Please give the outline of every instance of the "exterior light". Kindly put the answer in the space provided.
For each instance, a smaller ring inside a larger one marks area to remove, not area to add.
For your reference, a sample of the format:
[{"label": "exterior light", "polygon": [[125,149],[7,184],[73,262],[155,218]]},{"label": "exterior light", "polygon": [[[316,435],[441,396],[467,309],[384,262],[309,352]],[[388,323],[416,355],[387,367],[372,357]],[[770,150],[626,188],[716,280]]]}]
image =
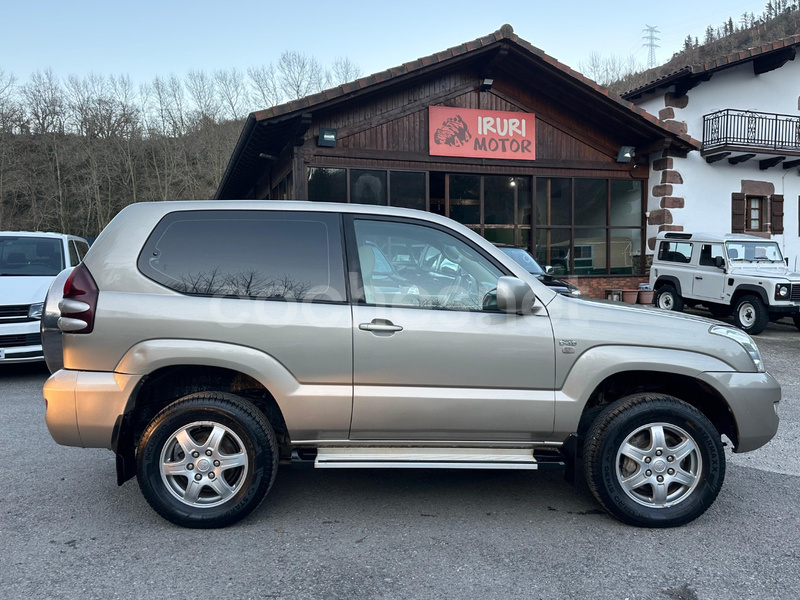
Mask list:
[{"label": "exterior light", "polygon": [[335,147],[337,139],[337,128],[320,128],[318,140],[317,145],[321,147]]},{"label": "exterior light", "polygon": [[625,163],[630,162],[635,155],[635,146],[621,146],[617,156],[616,161],[620,163]]}]

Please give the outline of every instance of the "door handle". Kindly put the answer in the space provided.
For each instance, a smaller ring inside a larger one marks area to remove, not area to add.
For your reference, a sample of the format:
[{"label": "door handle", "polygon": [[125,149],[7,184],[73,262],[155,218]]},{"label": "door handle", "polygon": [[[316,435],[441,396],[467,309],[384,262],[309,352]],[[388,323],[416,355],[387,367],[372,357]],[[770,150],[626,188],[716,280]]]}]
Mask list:
[{"label": "door handle", "polygon": [[703,278],[704,277],[696,276],[695,275],[695,280],[702,280]]},{"label": "door handle", "polygon": [[394,325],[390,320],[380,319],[374,319],[369,323],[362,323],[358,325],[360,330],[384,333],[392,333],[402,331],[403,327],[398,325]]}]

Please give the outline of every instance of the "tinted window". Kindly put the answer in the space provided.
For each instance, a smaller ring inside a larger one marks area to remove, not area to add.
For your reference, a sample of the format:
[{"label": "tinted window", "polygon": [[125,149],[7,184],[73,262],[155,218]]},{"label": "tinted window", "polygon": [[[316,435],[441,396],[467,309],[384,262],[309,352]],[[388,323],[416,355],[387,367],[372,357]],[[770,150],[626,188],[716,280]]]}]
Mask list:
[{"label": "tinted window", "polygon": [[307,300],[344,301],[346,296],[339,216],[334,214],[261,211],[192,211],[171,213],[161,221],[149,238],[139,259],[139,268],[148,277],[174,290],[191,295],[214,295],[285,300]]},{"label": "tinted window", "polygon": [[69,243],[69,248],[70,266],[74,266],[78,264],[80,260],[75,242],[71,240]]},{"label": "tinted window", "polygon": [[74,242],[78,255],[79,261],[83,260],[84,257],[88,251],[89,247],[87,243],[78,240],[74,241]]},{"label": "tinted window", "polygon": [[683,263],[689,263],[691,259],[693,245],[689,242],[661,242],[659,249],[658,259],[663,261]]}]

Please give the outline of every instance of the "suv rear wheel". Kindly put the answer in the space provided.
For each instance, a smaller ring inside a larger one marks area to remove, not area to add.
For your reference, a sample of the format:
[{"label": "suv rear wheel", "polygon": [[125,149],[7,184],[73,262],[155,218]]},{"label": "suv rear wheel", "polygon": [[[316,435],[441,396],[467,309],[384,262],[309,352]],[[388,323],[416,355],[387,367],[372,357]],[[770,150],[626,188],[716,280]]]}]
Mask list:
[{"label": "suv rear wheel", "polygon": [[740,297],[736,302],[733,315],[735,325],[747,333],[752,335],[756,335],[764,331],[769,322],[769,313],[767,308],[758,296],[751,294]]},{"label": "suv rear wheel", "polygon": [[654,303],[656,307],[669,310],[680,312],[683,310],[684,306],[683,298],[679,295],[675,286],[671,284],[665,284],[658,288],[655,293]]},{"label": "suv rear wheel", "polygon": [[137,455],[137,472],[140,489],[152,508],[169,521],[185,527],[204,528],[224,527],[244,518],[257,507],[271,487],[277,470],[277,445],[274,431],[262,413],[245,400],[232,394],[217,392],[202,392],[184,397],[163,409],[147,427],[139,444]]},{"label": "suv rear wheel", "polygon": [[721,489],[725,472],[725,460],[720,435],[710,421],[695,408],[672,396],[648,394],[634,394],[623,399],[605,409],[590,427],[584,447],[584,460],[586,480],[595,497],[611,513],[623,522],[636,526],[671,527],[688,523],[702,514],[712,503]]}]

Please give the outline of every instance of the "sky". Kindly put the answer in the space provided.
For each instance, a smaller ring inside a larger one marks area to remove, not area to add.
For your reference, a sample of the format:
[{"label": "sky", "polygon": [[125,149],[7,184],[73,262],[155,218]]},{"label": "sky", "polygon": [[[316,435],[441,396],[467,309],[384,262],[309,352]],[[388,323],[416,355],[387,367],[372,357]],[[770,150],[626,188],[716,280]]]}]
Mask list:
[{"label": "sky", "polygon": [[33,72],[51,69],[57,77],[96,75],[129,75],[136,85],[158,77],[183,76],[195,69],[211,74],[216,70],[275,64],[283,51],[295,51],[314,57],[326,68],[337,58],[347,57],[366,76],[492,33],[508,22],[516,34],[561,62],[579,70],[593,52],[603,56],[634,57],[646,67],[648,52],[643,40],[645,26],[658,27],[657,64],[665,62],[681,48],[687,35],[703,39],[707,25],[719,26],[730,17],[737,22],[743,13],[762,14],[767,0],[671,0],[667,2],[536,0],[441,1],[437,0],[364,1],[182,0],[0,0],[0,69],[24,84]]}]

